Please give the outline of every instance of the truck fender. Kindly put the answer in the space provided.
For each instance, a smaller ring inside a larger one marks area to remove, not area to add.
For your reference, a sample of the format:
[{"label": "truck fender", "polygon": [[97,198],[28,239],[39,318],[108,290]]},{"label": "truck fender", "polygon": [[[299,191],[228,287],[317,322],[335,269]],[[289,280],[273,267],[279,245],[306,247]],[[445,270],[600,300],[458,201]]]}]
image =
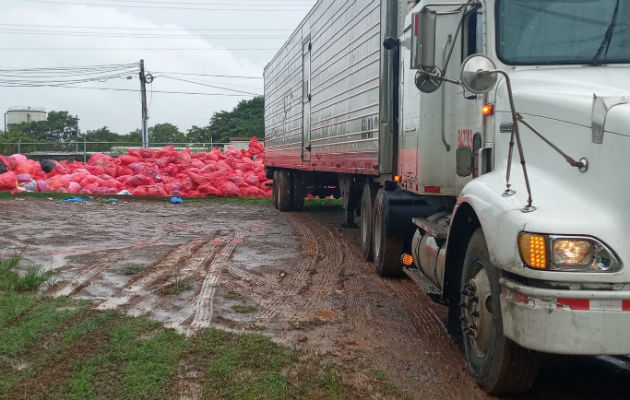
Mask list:
[{"label": "truck fender", "polygon": [[453,212],[452,221],[450,226],[446,250],[445,269],[442,295],[444,300],[448,302],[459,299],[459,287],[462,267],[468,243],[475,230],[482,226],[472,205],[466,202],[458,202]]}]

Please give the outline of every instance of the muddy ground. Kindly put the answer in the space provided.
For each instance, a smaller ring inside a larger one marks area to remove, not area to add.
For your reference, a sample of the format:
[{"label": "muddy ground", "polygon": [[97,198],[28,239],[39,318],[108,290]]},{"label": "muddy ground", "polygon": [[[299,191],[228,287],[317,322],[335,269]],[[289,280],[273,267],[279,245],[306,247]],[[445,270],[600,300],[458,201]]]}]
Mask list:
[{"label": "muddy ground", "polygon": [[[337,207],[312,209],[304,213],[279,213],[269,204],[232,204],[220,202],[187,202],[181,206],[153,201],[121,201],[114,205],[95,199],[86,204],[62,204],[54,200],[13,199],[0,201],[0,257],[21,253],[25,262],[56,270],[56,280],[45,292],[52,296],[69,296],[92,300],[98,309],[120,308],[132,315],[147,315],[189,336],[209,325],[235,331],[256,331],[272,337],[277,342],[300,349],[304,357],[323,357],[344,371],[344,380],[360,387],[367,375],[379,370],[385,374],[412,399],[485,399],[487,395],[476,387],[467,370],[461,354],[448,335],[443,324],[447,309],[433,303],[408,279],[378,279],[370,264],[361,261],[356,230],[339,228],[344,216]],[[554,357],[545,361],[532,393],[522,397],[527,399],[584,398],[630,398],[630,366],[627,361],[582,357]]]}]

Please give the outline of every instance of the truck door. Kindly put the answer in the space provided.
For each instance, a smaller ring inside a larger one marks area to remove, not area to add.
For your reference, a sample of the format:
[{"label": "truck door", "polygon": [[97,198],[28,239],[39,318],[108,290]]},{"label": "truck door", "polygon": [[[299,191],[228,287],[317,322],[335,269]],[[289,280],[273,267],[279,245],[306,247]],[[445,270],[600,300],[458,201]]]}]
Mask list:
[{"label": "truck door", "polygon": [[[461,86],[451,85],[444,85],[446,116],[444,123],[445,135],[452,150],[456,155],[456,166],[455,185],[458,191],[469,181],[474,177],[475,165],[474,155],[483,144],[483,118],[481,111],[484,101],[484,95],[477,95],[465,91]],[[450,75],[459,70],[462,62],[470,55],[478,53],[484,53],[484,47],[482,29],[483,9],[479,8],[465,17],[460,38],[461,43],[457,43],[449,67]]]},{"label": "truck door", "polygon": [[311,40],[310,35],[303,41],[302,58],[302,78],[303,76],[302,89],[303,116],[302,120],[303,124],[302,157],[303,161],[310,161],[311,157],[311,46]]}]

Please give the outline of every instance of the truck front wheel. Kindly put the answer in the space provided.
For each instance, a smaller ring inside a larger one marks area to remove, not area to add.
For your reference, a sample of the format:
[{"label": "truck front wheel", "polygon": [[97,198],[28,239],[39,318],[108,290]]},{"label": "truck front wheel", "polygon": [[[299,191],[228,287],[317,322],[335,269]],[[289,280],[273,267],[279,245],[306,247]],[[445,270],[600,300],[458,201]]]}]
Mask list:
[{"label": "truck front wheel", "polygon": [[503,331],[500,298],[499,270],[492,265],[483,232],[479,227],[473,234],[469,242],[463,266],[461,284],[461,327],[466,361],[475,380],[487,392],[495,394],[513,394],[527,391],[535,379],[540,361],[540,353],[524,349],[504,336]]}]

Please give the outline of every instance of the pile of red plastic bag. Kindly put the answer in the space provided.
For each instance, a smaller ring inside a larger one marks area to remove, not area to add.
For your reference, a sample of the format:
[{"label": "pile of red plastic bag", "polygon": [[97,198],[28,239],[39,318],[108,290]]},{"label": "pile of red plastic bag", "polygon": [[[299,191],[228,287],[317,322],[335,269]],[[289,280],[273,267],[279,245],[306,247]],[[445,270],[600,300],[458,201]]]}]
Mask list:
[{"label": "pile of red plastic bag", "polygon": [[177,196],[201,196],[261,198],[271,196],[271,189],[265,176],[263,161],[264,153],[263,145],[254,137],[250,141],[248,150],[241,150],[229,147],[224,153],[217,148],[207,153],[191,153],[188,148],[178,153],[172,145],[158,150],[146,149],[131,149],[125,155],[114,157],[98,153],[92,155],[87,163],[80,162],[56,161],[39,162],[28,159],[24,155],[16,154],[8,157],[0,156],[0,191],[23,192],[57,192],[79,194]]}]

